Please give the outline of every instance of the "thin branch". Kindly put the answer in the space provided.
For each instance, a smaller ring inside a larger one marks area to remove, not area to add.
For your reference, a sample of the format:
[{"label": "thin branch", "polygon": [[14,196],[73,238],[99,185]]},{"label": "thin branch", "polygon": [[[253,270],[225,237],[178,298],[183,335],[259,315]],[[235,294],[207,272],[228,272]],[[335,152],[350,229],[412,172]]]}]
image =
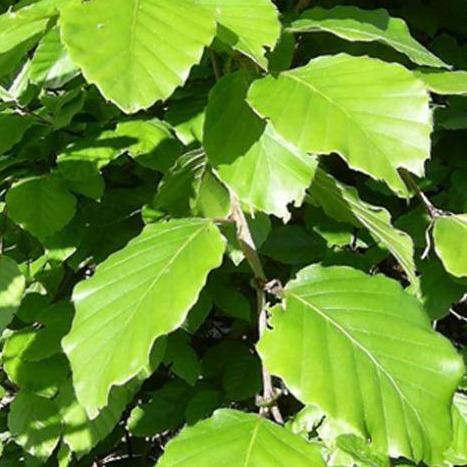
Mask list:
[{"label": "thin branch", "polygon": [[434,206],[429,199],[423,192],[418,185],[415,180],[409,172],[401,168],[401,174],[406,183],[414,190],[417,196],[421,201],[431,218],[435,219],[441,215],[443,215],[443,211]]},{"label": "thin branch", "polygon": [[467,322],[467,317],[465,317],[458,313],[454,310],[451,308],[449,311],[453,316],[462,321]]},{"label": "thin branch", "polygon": [[[240,247],[246,258],[254,274],[255,278],[254,286],[255,286],[257,298],[258,326],[259,338],[263,336],[267,328],[267,307],[265,290],[269,284],[267,280],[253,239],[247,221],[241,208],[238,199],[232,194],[232,218],[236,223],[237,237]],[[272,416],[277,423],[283,424],[284,420],[276,403],[278,394],[273,385],[272,378],[265,365],[262,365],[263,394],[261,398],[260,414],[265,416],[270,412]]]}]

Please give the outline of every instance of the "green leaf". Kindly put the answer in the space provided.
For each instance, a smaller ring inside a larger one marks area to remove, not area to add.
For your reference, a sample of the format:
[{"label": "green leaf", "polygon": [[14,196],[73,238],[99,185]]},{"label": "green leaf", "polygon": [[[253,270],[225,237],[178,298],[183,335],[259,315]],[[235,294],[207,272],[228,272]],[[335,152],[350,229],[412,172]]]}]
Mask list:
[{"label": "green leaf", "polygon": [[11,149],[16,144],[20,142],[26,132],[33,124],[33,120],[27,116],[23,116],[8,111],[0,113],[0,126],[3,130],[0,134],[0,155]]},{"label": "green leaf", "polygon": [[165,124],[157,119],[145,120],[139,119],[120,122],[117,126],[115,133],[117,136],[131,140],[127,149],[131,157],[144,167],[164,172],[166,167],[171,166],[181,153],[181,145],[174,137]]},{"label": "green leaf", "polygon": [[171,430],[176,428],[183,423],[185,410],[189,400],[193,392],[193,388],[181,380],[169,381],[162,389],[153,393],[151,400],[147,403],[134,408],[131,413],[128,422],[128,427],[132,434],[139,437],[148,436],[153,436],[166,430]]},{"label": "green leaf", "polygon": [[93,420],[89,419],[85,411],[77,401],[70,381],[61,388],[59,396],[55,400],[60,412],[63,426],[63,441],[69,448],[79,458],[86,454],[109,434],[117,424],[124,410],[134,393],[131,389],[124,386],[116,388],[110,392],[109,403],[102,411],[98,417]]},{"label": "green leaf", "polygon": [[407,189],[396,169],[404,168],[422,177],[424,171],[424,164],[430,155],[431,113],[429,107],[429,96],[421,81],[417,80],[410,71],[397,64],[389,63],[367,57],[357,57],[342,54],[334,56],[323,56],[312,60],[305,66],[281,73],[277,77],[269,76],[252,83],[247,100],[261,117],[268,118],[276,130],[288,141],[305,151],[324,154],[335,152],[345,159],[351,168],[361,171],[378,180],[384,180],[392,190],[401,195],[407,195]]},{"label": "green leaf", "polygon": [[353,459],[354,459],[360,463],[359,465],[367,465],[373,467],[387,467],[390,465],[387,457],[379,454],[372,449],[363,438],[350,434],[346,434],[336,437],[336,445],[338,448],[351,455]]},{"label": "green leaf", "polygon": [[441,71],[431,70],[423,70],[415,71],[415,75],[424,82],[428,89],[434,93],[442,95],[457,95],[455,94],[463,95],[467,94],[467,71]]},{"label": "green leaf", "polygon": [[406,55],[410,60],[419,65],[424,65],[434,67],[449,67],[445,63],[424,47],[412,37],[405,21],[399,18],[392,18],[385,9],[365,10],[352,6],[338,6],[329,10],[318,7],[305,11],[297,20],[293,21],[289,29],[297,33],[320,31],[325,31],[336,35],[341,38],[352,41],[360,41],[364,42],[377,41],[389,46]]},{"label": "green leaf", "polygon": [[14,440],[18,444],[24,448],[26,452],[44,461],[51,455],[58,443],[61,432],[61,424],[57,407],[54,401],[40,397],[22,390],[16,397],[11,406],[8,418],[8,426]]},{"label": "green leaf", "polygon": [[201,372],[201,365],[198,357],[195,351],[191,345],[189,336],[182,332],[177,332],[170,335],[167,340],[167,348],[164,360],[164,364],[169,365],[173,373],[191,385],[194,386]]},{"label": "green leaf", "polygon": [[157,101],[167,99],[178,86],[182,85],[187,79],[192,66],[200,61],[205,46],[209,45],[215,34],[215,21],[212,13],[200,7],[192,0],[180,0],[176,2],[168,2],[164,0],[110,0],[86,2],[75,0],[62,10],[60,21],[63,40],[73,61],[81,68],[86,79],[97,86],[103,95],[127,113],[133,113],[149,107]]},{"label": "green leaf", "polygon": [[315,203],[319,204],[329,216],[338,221],[347,223],[357,227],[362,227],[367,229],[377,243],[391,252],[405,271],[410,282],[418,288],[418,281],[414,261],[414,248],[412,238],[404,232],[395,228],[392,224],[389,212],[384,208],[372,205],[361,200],[356,189],[341,183],[321,169],[318,169],[310,190],[310,199]]},{"label": "green leaf", "polygon": [[313,233],[311,233],[301,226],[297,225],[285,225],[274,228],[261,249],[261,253],[266,255],[281,263],[293,265],[304,265],[316,261],[324,251],[325,244],[321,237]]},{"label": "green leaf", "polygon": [[209,165],[204,150],[195,150],[182,155],[168,172],[162,180],[154,201],[154,208],[163,210],[176,217],[182,217],[192,214],[196,216],[218,218],[225,218],[230,213],[230,196],[228,191],[220,182],[213,173]]},{"label": "green leaf", "polygon": [[39,38],[40,34],[44,32],[48,24],[51,17],[56,13],[55,6],[56,0],[47,0],[34,3],[18,10],[6,13],[0,16],[0,55],[13,49],[17,46],[35,37]]},{"label": "green leaf", "polygon": [[439,320],[449,315],[451,305],[461,300],[467,288],[461,283],[456,282],[453,277],[446,272],[439,260],[435,257],[420,264],[419,269],[421,274],[420,279],[420,298],[428,315],[434,320]]},{"label": "green leaf", "polygon": [[57,164],[59,172],[65,179],[74,182],[81,182],[86,181],[98,175],[99,171],[127,150],[130,145],[138,143],[136,139],[132,137],[119,135],[115,130],[106,130],[96,135],[82,138],[77,140],[66,147],[57,157]]},{"label": "green leaf", "polygon": [[204,135],[204,145],[210,162],[216,170],[221,180],[231,188],[248,210],[253,212],[258,210],[286,219],[290,217],[287,207],[289,203],[300,205],[305,195],[305,191],[311,182],[316,166],[316,160],[287,142],[277,133],[271,125],[265,123],[255,115],[245,100],[251,78],[246,72],[237,72],[224,77],[213,89],[210,95],[206,116]]},{"label": "green leaf", "polygon": [[462,360],[448,341],[434,331],[419,302],[396,282],[381,276],[370,276],[347,267],[325,267],[314,265],[304,269],[284,289],[285,306],[274,308],[271,327],[259,342],[258,350],[266,366],[273,374],[281,377],[294,395],[305,404],[316,404],[333,420],[365,438],[370,437],[376,450],[394,457],[402,456],[435,464],[440,462],[441,456],[450,441],[450,401],[464,370]]},{"label": "green leaf", "polygon": [[21,273],[15,261],[7,256],[2,254],[0,257],[0,334],[10,322],[21,303],[25,289],[25,278]]},{"label": "green leaf", "polygon": [[[267,69],[267,60],[265,56],[266,49],[273,49],[280,36],[281,26],[275,5],[269,0],[251,0],[247,3],[243,0],[196,0],[196,3],[212,11],[216,16],[218,25],[217,36],[221,41],[244,54],[259,64],[262,68]],[[254,17],[254,25],[251,23]]]},{"label": "green leaf", "polygon": [[222,409],[216,411],[210,419],[200,422],[193,426],[185,429],[167,445],[164,453],[159,462],[158,467],[173,467],[177,466],[196,467],[203,465],[241,465],[247,467],[274,467],[283,464],[286,459],[287,464],[296,467],[313,467],[324,466],[318,446],[310,443],[298,436],[260,416],[229,409]]},{"label": "green leaf", "polygon": [[80,72],[75,65],[74,65],[60,40],[60,33],[58,27],[54,27],[45,35],[39,44],[32,59],[29,72],[29,79],[34,83],[49,88],[57,88],[62,86],[76,76]]},{"label": "green leaf", "polygon": [[[73,294],[76,312],[71,331],[63,340],[63,347],[71,363],[75,391],[78,399],[92,419],[106,403],[109,391],[113,385],[121,385],[137,374],[147,363],[150,349],[156,338],[169,333],[182,325],[190,308],[194,305],[210,271],[220,265],[225,247],[225,243],[217,228],[210,221],[198,219],[185,219],[149,225],[123,249],[109,257],[105,262],[98,266],[94,276],[76,287]],[[96,366],[103,369],[99,372],[94,371]]]},{"label": "green leaf", "polygon": [[467,214],[458,214],[460,215],[442,216],[436,218],[433,231],[435,246],[435,250],[447,271],[451,274],[457,277],[467,277]]},{"label": "green leaf", "polygon": [[69,223],[75,214],[76,206],[76,199],[65,187],[61,180],[51,175],[40,176],[23,179],[12,185],[6,196],[6,201],[8,209],[8,214],[11,218],[15,222],[38,238],[42,239],[53,234]]},{"label": "green leaf", "polygon": [[222,392],[212,389],[207,389],[199,392],[192,397],[186,406],[185,417],[188,424],[193,424],[200,420],[210,417],[214,411],[222,405],[223,397]]},{"label": "green leaf", "polygon": [[[61,353],[56,353],[56,341],[55,336],[49,334],[47,329],[42,332],[31,328],[25,328],[12,333],[6,340],[2,356],[4,370],[10,380],[21,388],[45,397],[53,397],[57,392],[60,385],[66,378],[69,371],[66,357]],[[51,337],[51,342],[47,341],[49,336]],[[38,355],[34,353],[39,350]]]},{"label": "green leaf", "polygon": [[454,465],[463,465],[467,464],[467,398],[464,394],[456,393],[453,402],[452,409],[452,413],[453,435],[451,444],[446,453],[446,459]]}]

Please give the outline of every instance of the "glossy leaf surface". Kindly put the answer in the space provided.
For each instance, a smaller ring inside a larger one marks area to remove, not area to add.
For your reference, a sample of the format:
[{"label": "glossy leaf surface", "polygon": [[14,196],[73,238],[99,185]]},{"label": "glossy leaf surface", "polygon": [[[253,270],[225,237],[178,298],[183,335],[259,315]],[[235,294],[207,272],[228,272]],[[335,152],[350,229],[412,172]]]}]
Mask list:
[{"label": "glossy leaf surface", "polygon": [[174,3],[163,0],[112,0],[85,2],[75,0],[62,10],[60,21],[63,39],[72,59],[82,70],[87,80],[97,85],[104,96],[116,104],[126,113],[132,113],[149,107],[157,101],[169,97],[175,89],[186,81],[192,66],[199,62],[205,46],[209,45],[215,34],[215,16],[206,9],[201,8],[191,0],[180,0]]},{"label": "glossy leaf surface", "polygon": [[382,276],[373,277],[346,267],[325,267],[314,265],[301,270],[296,279],[290,282],[284,290],[285,305],[274,309],[271,328],[260,341],[258,349],[262,358],[271,372],[282,377],[295,396],[306,404],[317,404],[332,419],[366,436],[370,436],[376,449],[396,457],[401,456],[438,463],[450,440],[450,421],[449,406],[453,393],[464,370],[462,361],[448,341],[432,330],[430,323],[416,299],[403,291],[399,284]]},{"label": "glossy leaf surface", "polygon": [[428,106],[429,98],[423,84],[404,68],[395,64],[390,64],[366,57],[354,57],[341,54],[336,56],[325,56],[312,60],[305,66],[281,73],[277,77],[269,76],[255,82],[249,91],[248,101],[259,115],[270,120],[275,129],[289,142],[306,151],[324,154],[336,152],[347,161],[350,167],[361,171],[379,180],[384,180],[390,188],[399,194],[404,194],[408,191],[396,169],[403,167],[418,175],[424,174],[424,163],[430,154],[431,113]]},{"label": "glossy leaf surface", "polygon": [[[74,290],[73,299],[77,311],[71,331],[63,341],[63,347],[70,361],[73,373],[73,381],[77,398],[93,419],[106,404],[109,392],[112,385],[121,385],[137,374],[147,364],[151,347],[156,338],[169,333],[182,325],[190,308],[194,304],[210,270],[220,266],[225,244],[217,228],[210,221],[194,219],[182,220],[148,225],[140,235],[100,265],[92,278],[79,284]],[[96,365],[103,370],[97,373],[94,369]]]}]

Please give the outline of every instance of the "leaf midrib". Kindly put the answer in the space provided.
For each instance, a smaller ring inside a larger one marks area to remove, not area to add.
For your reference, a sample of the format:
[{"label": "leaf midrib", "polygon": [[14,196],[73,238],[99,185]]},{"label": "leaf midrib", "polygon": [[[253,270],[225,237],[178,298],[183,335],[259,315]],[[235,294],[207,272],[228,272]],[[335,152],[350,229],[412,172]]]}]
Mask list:
[{"label": "leaf midrib", "polygon": [[[345,337],[346,337],[352,346],[360,349],[370,360],[374,365],[389,381],[399,396],[411,410],[415,416],[421,430],[426,438],[429,439],[429,438],[424,425],[416,409],[401,390],[393,377],[373,354],[350,333],[341,325],[319,309],[319,307],[305,300],[298,295],[288,290],[287,295],[292,297],[311,309],[331,325]],[[409,443],[412,451],[413,449],[410,436],[408,436]]]}]

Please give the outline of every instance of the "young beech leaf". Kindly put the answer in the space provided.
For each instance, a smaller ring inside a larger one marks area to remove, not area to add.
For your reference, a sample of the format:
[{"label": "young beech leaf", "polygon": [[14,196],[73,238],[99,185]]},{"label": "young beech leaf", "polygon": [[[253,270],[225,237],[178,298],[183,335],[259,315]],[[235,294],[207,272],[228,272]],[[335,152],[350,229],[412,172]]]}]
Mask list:
[{"label": "young beech leaf", "polygon": [[292,144],[305,151],[324,154],[335,152],[345,159],[351,168],[362,171],[375,179],[385,181],[390,188],[400,195],[407,195],[407,189],[396,169],[404,168],[422,177],[424,171],[424,164],[430,155],[431,112],[429,108],[429,95],[422,82],[415,78],[413,74],[402,66],[367,57],[355,57],[343,54],[332,56],[322,56],[312,60],[305,66],[281,73],[277,76],[268,76],[253,83],[248,94],[248,102],[260,116],[269,119],[276,131]]},{"label": "young beech leaf", "polygon": [[440,258],[444,266],[449,273],[457,277],[467,277],[467,214],[458,214],[460,215],[444,216],[439,217],[435,220],[434,233],[435,249],[437,254]]},{"label": "young beech leaf", "polygon": [[191,67],[200,61],[205,46],[209,45],[215,34],[215,20],[212,12],[196,4],[195,0],[178,0],[174,3],[163,0],[105,0],[85,2],[73,0],[61,12],[60,22],[63,40],[73,61],[81,68],[86,79],[97,86],[105,98],[110,100],[126,113],[133,113],[149,107],[157,101],[167,99],[176,88],[187,80]]},{"label": "young beech leaf", "polygon": [[300,271],[296,278],[287,285],[284,291],[284,306],[274,307],[271,327],[259,341],[258,350],[267,368],[275,375],[282,377],[293,394],[305,404],[316,404],[332,419],[351,430],[371,439],[376,450],[394,457],[402,456],[435,465],[439,464],[451,438],[451,429],[449,408],[452,397],[464,370],[463,362],[447,339],[434,331],[419,302],[403,290],[398,283],[383,276],[370,276],[347,267],[325,267],[314,265]]},{"label": "young beech leaf", "polygon": [[168,444],[163,455],[158,463],[158,467],[181,466],[186,467],[215,466],[222,465],[228,467],[238,466],[253,467],[277,467],[281,466],[308,467],[318,467],[325,466],[320,454],[320,447],[258,415],[229,409],[220,409],[215,412],[212,417],[184,430]]},{"label": "young beech leaf", "polygon": [[387,45],[406,55],[412,61],[417,64],[433,67],[449,67],[445,63],[424,47],[412,37],[405,21],[399,18],[392,18],[385,9],[367,10],[352,6],[338,6],[329,10],[318,7],[307,10],[297,19],[293,21],[289,29],[297,33],[326,31],[347,40],[364,42],[377,41]]},{"label": "young beech leaf", "polygon": [[338,221],[347,223],[357,227],[365,227],[379,245],[388,249],[397,260],[406,273],[409,280],[417,289],[418,283],[414,261],[414,246],[411,237],[403,231],[397,229],[392,225],[390,215],[387,210],[381,207],[372,205],[361,200],[356,189],[341,183],[322,169],[318,169],[310,190],[310,200],[320,205],[329,216]]},{"label": "young beech leaf", "polygon": [[211,221],[200,219],[183,219],[149,225],[123,249],[112,255],[98,266],[93,277],[78,284],[73,293],[76,312],[71,331],[61,343],[70,361],[73,375],[73,382],[77,398],[91,418],[95,418],[101,408],[106,405],[110,388],[115,385],[121,385],[136,375],[147,364],[151,347],[157,337],[170,333],[182,325],[190,309],[194,305],[210,271],[220,265],[225,247],[225,242],[216,226]]},{"label": "young beech leaf", "polygon": [[15,261],[7,256],[1,254],[0,259],[0,334],[10,322],[14,314],[20,305],[22,300],[25,288],[25,278],[21,273]]},{"label": "young beech leaf", "polygon": [[62,180],[52,175],[39,176],[23,179],[13,185],[9,190],[6,196],[6,201],[9,215],[11,219],[38,238],[42,239],[53,234],[62,228],[70,222],[74,215],[76,210],[76,199],[66,188]]},{"label": "young beech leaf", "polygon": [[[251,0],[247,2],[243,0],[194,0],[200,5],[213,11],[216,15],[218,25],[217,30],[217,37],[223,42],[244,54],[259,64],[262,68],[267,69],[268,62],[265,56],[266,48],[273,49],[280,36],[281,26],[275,5],[269,0]],[[254,18],[254,27],[251,26]]]},{"label": "young beech leaf", "polygon": [[204,133],[204,145],[210,162],[216,170],[221,180],[227,184],[250,211],[261,211],[286,219],[291,216],[286,207],[290,203],[300,205],[304,198],[306,189],[312,180],[316,166],[316,160],[283,139],[270,124],[264,122],[256,116],[245,100],[252,78],[245,72],[236,72],[225,77],[217,83],[211,92],[207,109]]}]

